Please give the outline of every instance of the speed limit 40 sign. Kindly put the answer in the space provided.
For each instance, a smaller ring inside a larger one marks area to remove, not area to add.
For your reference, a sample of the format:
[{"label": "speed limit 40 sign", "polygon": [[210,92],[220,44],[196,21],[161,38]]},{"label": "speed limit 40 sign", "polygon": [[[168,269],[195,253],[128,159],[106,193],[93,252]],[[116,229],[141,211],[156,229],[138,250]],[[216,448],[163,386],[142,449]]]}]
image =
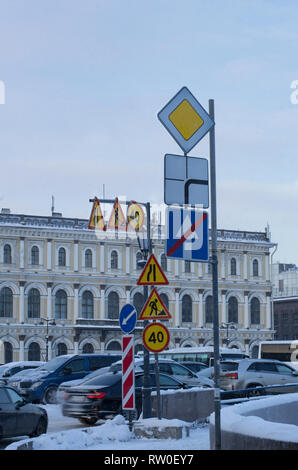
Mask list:
[{"label": "speed limit 40 sign", "polygon": [[155,322],[146,326],[143,332],[143,343],[146,348],[150,351],[154,353],[158,353],[164,350],[169,344],[170,336],[168,329],[162,324],[157,322]]}]

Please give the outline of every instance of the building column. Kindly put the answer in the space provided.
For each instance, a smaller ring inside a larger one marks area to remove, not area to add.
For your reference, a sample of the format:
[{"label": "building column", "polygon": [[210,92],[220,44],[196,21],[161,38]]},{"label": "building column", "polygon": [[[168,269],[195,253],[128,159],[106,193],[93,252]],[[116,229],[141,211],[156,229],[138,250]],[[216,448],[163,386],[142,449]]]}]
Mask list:
[{"label": "building column", "polygon": [[105,319],[105,290],[106,286],[104,285],[100,285],[101,294],[100,301],[100,319]]},{"label": "building column", "polygon": [[75,324],[79,317],[79,298],[78,294],[79,286],[81,285],[77,284],[74,284],[74,322]]},{"label": "building column", "polygon": [[78,354],[79,353],[79,349],[78,345],[79,341],[79,334],[76,334],[74,337],[74,354]]},{"label": "building column", "polygon": [[74,270],[76,273],[79,269],[79,253],[78,246],[79,242],[78,240],[74,240]]},{"label": "building column", "polygon": [[104,273],[105,271],[105,248],[104,243],[101,243],[100,246],[100,269],[101,273]]},{"label": "building column", "polygon": [[266,315],[265,328],[270,329],[272,328],[271,321],[271,292],[266,292]]},{"label": "building column", "polygon": [[247,253],[245,250],[243,253],[243,276],[245,281],[249,280],[248,279],[248,270],[247,257]]},{"label": "building column", "polygon": [[244,301],[245,299],[244,306],[244,328],[249,328],[249,310],[248,297],[249,293],[248,291],[244,291]]},{"label": "building column", "polygon": [[25,335],[19,335],[20,348],[19,351],[19,361],[23,361],[25,360],[24,351],[24,345]]},{"label": "building column", "polygon": [[20,269],[24,269],[24,242],[25,238],[23,237],[21,237],[20,242]]},{"label": "building column", "polygon": [[204,322],[203,305],[203,295],[204,291],[203,289],[199,289],[199,312],[198,325],[199,327],[203,327],[204,326]]},{"label": "building column", "polygon": [[52,319],[52,287],[53,283],[49,282],[48,284],[47,282],[47,317],[48,319]]},{"label": "building column", "polygon": [[179,302],[179,298],[180,288],[176,288],[175,291],[175,326],[179,326],[180,324],[180,315]]},{"label": "building column", "polygon": [[225,262],[225,250],[221,250],[221,278],[224,279],[225,279],[225,265],[226,267]]},{"label": "building column", "polygon": [[268,283],[270,280],[270,264],[269,253],[266,253],[265,256],[265,279]]},{"label": "building column", "polygon": [[48,239],[47,242],[47,269],[50,270],[52,269],[52,239]]},{"label": "building column", "polygon": [[131,288],[130,287],[126,287],[126,303],[129,304],[130,302],[130,292]]},{"label": "building column", "polygon": [[226,301],[226,296],[227,290],[223,290],[221,291],[222,297],[222,323],[227,323],[227,318]]},{"label": "building column", "polygon": [[126,274],[130,274],[130,246],[128,245],[126,245]]},{"label": "building column", "polygon": [[24,323],[25,308],[24,297],[24,287],[25,283],[24,281],[20,281],[19,284],[20,291],[19,306],[19,319],[20,323]]}]

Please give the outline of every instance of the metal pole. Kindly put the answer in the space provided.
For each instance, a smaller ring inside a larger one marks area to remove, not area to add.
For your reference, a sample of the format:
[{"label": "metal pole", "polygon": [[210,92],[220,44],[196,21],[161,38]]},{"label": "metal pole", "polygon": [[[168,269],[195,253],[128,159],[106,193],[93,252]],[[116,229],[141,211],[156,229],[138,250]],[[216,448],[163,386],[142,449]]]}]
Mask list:
[{"label": "metal pole", "polygon": [[156,389],[157,397],[156,395],[157,401],[157,415],[159,420],[163,419],[162,418],[161,402],[160,389],[159,370],[158,353],[155,353],[155,369],[156,385]]},{"label": "metal pole", "polygon": [[[211,228],[212,250],[212,273],[213,295],[213,324],[214,346],[214,380],[215,384],[214,393],[215,423],[215,450],[221,450],[221,435],[220,412],[220,371],[219,336],[218,300],[218,269],[217,246],[217,227],[216,204],[216,175],[215,152],[215,130],[213,126],[209,134],[210,164],[210,175],[211,197]],[[212,120],[214,120],[214,100],[209,100],[209,114]]]}]

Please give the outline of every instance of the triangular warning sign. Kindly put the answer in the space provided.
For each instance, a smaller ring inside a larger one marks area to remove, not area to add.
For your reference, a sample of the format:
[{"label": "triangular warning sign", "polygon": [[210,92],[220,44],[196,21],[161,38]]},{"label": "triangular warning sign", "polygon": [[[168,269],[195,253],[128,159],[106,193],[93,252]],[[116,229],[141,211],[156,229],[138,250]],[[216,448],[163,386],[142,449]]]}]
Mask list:
[{"label": "triangular warning sign", "polygon": [[172,318],[167,308],[162,301],[155,288],[154,288],[151,293],[146,303],[143,308],[139,317],[139,320],[152,319],[160,319],[158,320],[168,319]]},{"label": "triangular warning sign", "polygon": [[169,284],[169,283],[158,262],[155,256],[151,254],[150,258],[149,258],[137,283],[137,285],[165,285]]},{"label": "triangular warning sign", "polygon": [[89,229],[95,229],[106,230],[106,228],[103,216],[101,209],[99,200],[95,197],[92,210],[91,213],[88,226]]},{"label": "triangular warning sign", "polygon": [[111,215],[108,224],[108,228],[118,230],[126,230],[127,228],[127,223],[120,204],[118,198],[116,198],[115,201]]}]

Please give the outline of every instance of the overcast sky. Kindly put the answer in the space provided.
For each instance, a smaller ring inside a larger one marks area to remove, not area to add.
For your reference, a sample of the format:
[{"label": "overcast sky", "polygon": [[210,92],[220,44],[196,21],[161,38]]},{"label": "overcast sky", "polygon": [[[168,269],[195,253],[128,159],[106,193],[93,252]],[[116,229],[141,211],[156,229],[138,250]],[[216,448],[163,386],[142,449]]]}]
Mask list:
[{"label": "overcast sky", "polygon": [[[291,83],[298,78],[298,3],[290,0],[161,0],[0,0],[0,79],[5,85],[5,104],[0,106],[0,136],[1,168],[0,207],[9,207],[13,213],[51,215],[51,196],[55,195],[55,210],[68,217],[89,218],[91,207],[89,198],[95,196],[113,197],[124,194],[130,199],[163,203],[163,165],[165,153],[182,154],[181,149],[157,119],[157,114],[182,86],[187,86],[206,109],[210,98],[215,99],[218,227],[260,232],[269,224],[273,241],[279,244],[274,260],[298,263],[297,237],[298,191],[298,104],[291,103]],[[191,156],[209,158],[209,140],[207,136],[190,152]]]}]

